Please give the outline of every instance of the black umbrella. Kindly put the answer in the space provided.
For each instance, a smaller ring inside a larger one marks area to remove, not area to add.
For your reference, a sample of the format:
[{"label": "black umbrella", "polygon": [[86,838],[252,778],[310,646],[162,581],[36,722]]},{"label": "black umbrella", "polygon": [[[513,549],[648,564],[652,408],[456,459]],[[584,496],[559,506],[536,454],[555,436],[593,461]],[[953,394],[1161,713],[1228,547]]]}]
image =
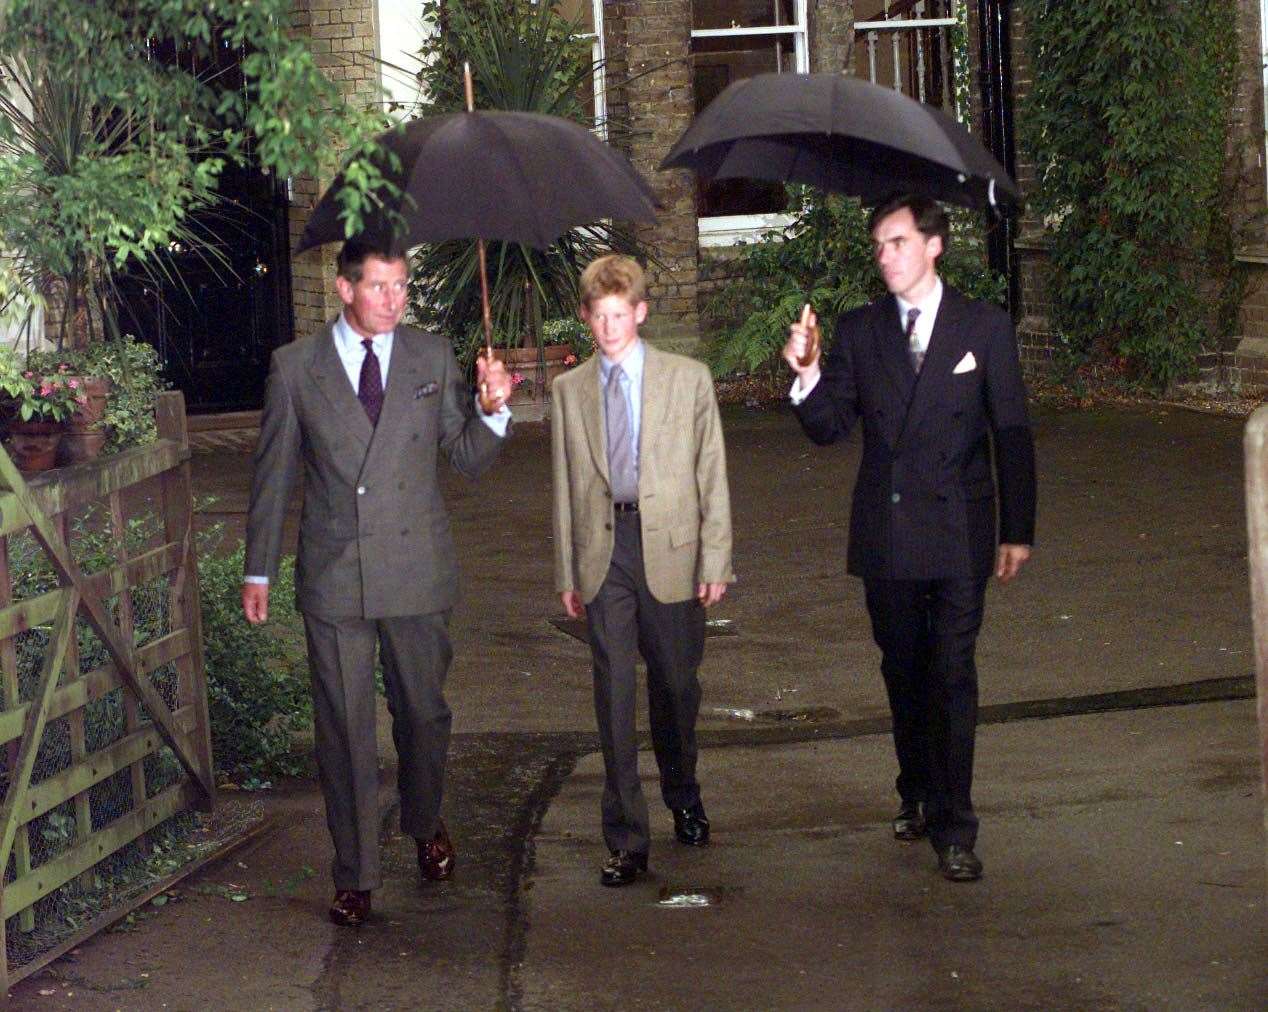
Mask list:
[{"label": "black umbrella", "polygon": [[[487,360],[492,360],[492,328],[484,241],[494,239],[545,249],[570,228],[608,218],[631,221],[655,220],[655,197],[626,157],[577,124],[552,115],[511,111],[474,111],[473,87],[469,65],[463,65],[467,111],[414,120],[379,135],[379,143],[396,154],[400,166],[391,169],[389,159],[383,160],[384,174],[402,192],[392,214],[379,209],[368,213],[358,238],[373,240],[383,249],[401,253],[418,244],[468,238],[477,240]],[[345,182],[342,172],[318,202],[295,253],[346,237],[336,196]],[[404,232],[396,230],[403,217]]]},{"label": "black umbrella", "polygon": [[897,191],[910,191],[964,206],[981,208],[1022,202],[1020,191],[997,161],[962,126],[936,108],[915,101],[894,90],[840,74],[769,74],[741,80],[725,88],[692,122],[659,167],[693,169],[706,178],[751,178],[807,184],[876,202]]},{"label": "black umbrella", "polygon": [[[395,236],[388,215],[371,211],[362,234],[400,252],[420,244],[467,238],[519,242],[544,250],[570,228],[608,218],[643,221],[655,218],[654,195],[625,156],[576,123],[554,116],[526,112],[474,111],[418,119],[384,133],[378,140],[399,158],[401,170],[384,172],[409,198],[397,203],[407,231]],[[336,196],[344,181],[341,173],[319,202],[303,234],[297,252],[346,237]]]}]

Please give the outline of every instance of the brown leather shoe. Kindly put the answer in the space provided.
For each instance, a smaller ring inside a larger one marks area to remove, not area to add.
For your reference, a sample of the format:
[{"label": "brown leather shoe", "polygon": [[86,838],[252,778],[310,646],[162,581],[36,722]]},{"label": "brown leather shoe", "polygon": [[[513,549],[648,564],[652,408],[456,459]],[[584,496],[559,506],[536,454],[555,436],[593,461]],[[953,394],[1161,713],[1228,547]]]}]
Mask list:
[{"label": "brown leather shoe", "polygon": [[456,853],[442,820],[438,820],[436,833],[431,840],[416,838],[418,865],[422,876],[425,880],[438,881],[447,879],[452,875],[456,861]]},{"label": "brown leather shoe", "polygon": [[371,895],[370,891],[350,890],[338,890],[329,910],[330,920],[337,925],[356,927],[368,920],[371,914]]}]

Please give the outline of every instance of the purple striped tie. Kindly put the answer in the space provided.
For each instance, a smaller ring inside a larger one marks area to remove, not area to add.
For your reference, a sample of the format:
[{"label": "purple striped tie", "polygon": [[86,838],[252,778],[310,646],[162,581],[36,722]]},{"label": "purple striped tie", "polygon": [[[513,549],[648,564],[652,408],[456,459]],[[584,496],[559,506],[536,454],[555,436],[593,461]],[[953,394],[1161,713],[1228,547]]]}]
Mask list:
[{"label": "purple striped tie", "polygon": [[365,352],[360,374],[357,395],[372,425],[376,426],[383,405],[384,393],[379,360],[373,350],[372,339],[366,338],[362,342]]}]

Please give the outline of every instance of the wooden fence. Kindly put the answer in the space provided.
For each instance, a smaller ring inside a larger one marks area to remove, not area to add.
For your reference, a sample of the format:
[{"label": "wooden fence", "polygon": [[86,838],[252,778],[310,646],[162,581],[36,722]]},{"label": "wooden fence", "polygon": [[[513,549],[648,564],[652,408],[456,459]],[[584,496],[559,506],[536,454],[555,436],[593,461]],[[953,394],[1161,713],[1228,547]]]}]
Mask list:
[{"label": "wooden fence", "polygon": [[[201,632],[188,444],[182,395],[170,392],[159,397],[157,443],[26,480],[0,449],[0,868],[6,870],[0,892],[0,942],[36,927],[37,904],[68,885],[91,886],[95,867],[131,845],[145,848],[146,834],[183,810],[209,811],[215,799]],[[17,591],[34,553],[48,575],[51,588],[23,597]],[[82,544],[89,537],[104,565],[88,574],[81,569]],[[153,519],[153,535],[138,547],[138,513]],[[0,992],[11,980],[6,943]],[[138,621],[139,599],[147,601],[144,621]],[[162,779],[154,772],[165,762],[169,770]],[[13,555],[25,549],[21,568]]]}]

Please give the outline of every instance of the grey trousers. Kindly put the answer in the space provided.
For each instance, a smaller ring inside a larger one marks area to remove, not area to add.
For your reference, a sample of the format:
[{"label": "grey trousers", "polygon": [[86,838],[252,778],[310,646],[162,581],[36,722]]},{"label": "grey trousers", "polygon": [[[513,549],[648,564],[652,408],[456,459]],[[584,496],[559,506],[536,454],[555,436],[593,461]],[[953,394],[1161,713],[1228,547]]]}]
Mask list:
[{"label": "grey trousers", "polygon": [[697,750],[695,727],[701,696],[697,670],[704,653],[705,610],[696,600],[667,604],[655,600],[648,588],[644,571],[639,518],[637,513],[616,513],[614,552],[609,571],[595,599],[585,606],[593,663],[595,710],[605,766],[605,783],[601,807],[604,840],[609,849],[646,854],[650,846],[649,814],[638,776],[638,742],[636,729],[637,661],[640,654],[647,665],[649,720],[663,799],[669,808],[688,808],[701,800],[696,776]]},{"label": "grey trousers", "polygon": [[380,650],[394,742],[398,754],[402,833],[428,839],[434,834],[440,808],[452,715],[442,693],[452,654],[447,631],[449,612],[374,620],[355,618],[328,619],[304,614],[314,705],[315,751],[335,855],[331,871],[336,889],[371,890],[380,887],[377,748],[376,744],[374,666],[376,645]]}]

